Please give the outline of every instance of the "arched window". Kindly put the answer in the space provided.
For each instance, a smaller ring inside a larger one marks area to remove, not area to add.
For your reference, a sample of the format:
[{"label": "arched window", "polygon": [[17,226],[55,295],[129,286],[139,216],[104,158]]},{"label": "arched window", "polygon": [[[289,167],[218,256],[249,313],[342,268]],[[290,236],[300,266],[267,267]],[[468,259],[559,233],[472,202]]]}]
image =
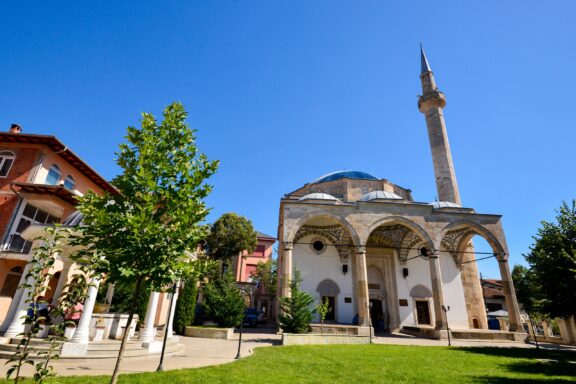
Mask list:
[{"label": "arched window", "polygon": [[0,151],[0,177],[7,177],[8,174],[13,163],[15,159],[15,155],[13,152],[7,151]]},{"label": "arched window", "polygon": [[70,175],[69,175],[65,178],[64,183],[64,187],[69,190],[72,191],[74,190],[76,182],[74,178]]},{"label": "arched window", "polygon": [[23,273],[22,267],[16,266],[11,269],[7,274],[4,284],[0,292],[0,296],[13,297],[18,287],[20,279]]},{"label": "arched window", "polygon": [[49,171],[45,181],[45,184],[53,185],[57,185],[60,180],[61,176],[61,172],[59,166],[55,164],[49,169]]}]

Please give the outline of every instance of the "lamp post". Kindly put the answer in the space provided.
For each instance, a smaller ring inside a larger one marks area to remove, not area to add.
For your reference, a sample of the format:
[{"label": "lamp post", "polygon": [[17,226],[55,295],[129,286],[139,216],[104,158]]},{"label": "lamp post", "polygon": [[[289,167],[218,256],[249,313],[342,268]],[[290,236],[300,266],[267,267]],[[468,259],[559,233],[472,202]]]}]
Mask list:
[{"label": "lamp post", "polygon": [[157,369],[157,372],[163,371],[163,363],[167,341],[167,338],[169,330],[168,327],[170,323],[170,317],[172,312],[172,308],[174,304],[174,300],[175,294],[178,288],[179,283],[178,279],[174,284],[173,286],[173,290],[169,306],[168,313],[166,321],[166,325],[164,335],[161,355],[159,365]]},{"label": "lamp post", "polygon": [[446,320],[446,327],[448,338],[448,346],[451,346],[450,330],[448,322],[447,312],[450,310],[450,306],[448,306],[442,305],[442,310],[444,311]]},{"label": "lamp post", "polygon": [[370,344],[372,344],[372,326],[371,311],[373,306],[373,302],[369,301],[368,306],[369,312],[368,310],[369,324],[369,336]]}]

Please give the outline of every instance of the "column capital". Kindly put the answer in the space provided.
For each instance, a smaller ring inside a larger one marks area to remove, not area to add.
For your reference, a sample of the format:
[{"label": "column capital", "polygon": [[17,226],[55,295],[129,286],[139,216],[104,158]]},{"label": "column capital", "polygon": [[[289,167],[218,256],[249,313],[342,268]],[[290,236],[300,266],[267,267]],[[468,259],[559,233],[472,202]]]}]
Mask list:
[{"label": "column capital", "polygon": [[366,247],[364,246],[354,246],[354,252],[357,254],[362,254],[366,253]]},{"label": "column capital", "polygon": [[283,245],[283,249],[286,250],[292,250],[293,248],[293,242],[284,242],[282,243]]}]

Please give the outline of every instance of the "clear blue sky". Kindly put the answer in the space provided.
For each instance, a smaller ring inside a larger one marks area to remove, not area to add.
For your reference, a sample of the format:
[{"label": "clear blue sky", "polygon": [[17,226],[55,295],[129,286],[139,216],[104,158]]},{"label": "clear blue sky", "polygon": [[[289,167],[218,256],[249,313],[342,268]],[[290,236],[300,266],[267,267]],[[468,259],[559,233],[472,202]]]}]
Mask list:
[{"label": "clear blue sky", "polygon": [[[221,160],[221,169],[211,181],[215,190],[207,202],[213,209],[210,221],[231,210],[251,218],[259,231],[276,235],[279,201],[282,195],[331,170],[362,170],[412,189],[416,201],[430,202],[435,199],[435,184],[424,118],[417,110],[420,62],[418,43],[423,42],[439,86],[448,99],[445,115],[463,204],[482,213],[502,213],[513,264],[521,262],[542,219],[551,219],[561,202],[576,197],[574,93],[576,89],[576,1],[459,1],[423,2],[349,1],[199,0],[195,1],[83,2],[3,2],[0,6],[0,129],[7,129],[10,123],[20,122],[27,133],[54,134],[108,179],[118,172],[113,157],[128,125],[137,125],[141,111],[157,114],[172,101],[182,101],[190,113],[189,124],[198,129],[199,147],[213,159]],[[480,263],[485,276],[499,277],[495,260]],[[478,244],[478,251],[488,250],[486,244]]]}]

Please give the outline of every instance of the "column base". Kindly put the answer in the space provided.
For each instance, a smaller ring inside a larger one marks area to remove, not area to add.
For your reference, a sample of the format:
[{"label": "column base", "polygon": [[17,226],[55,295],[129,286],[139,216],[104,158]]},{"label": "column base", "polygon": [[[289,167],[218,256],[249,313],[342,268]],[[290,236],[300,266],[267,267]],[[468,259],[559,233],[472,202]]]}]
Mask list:
[{"label": "column base", "polygon": [[72,342],[65,342],[62,347],[60,355],[61,358],[86,356],[88,351],[88,343],[84,344]]},{"label": "column base", "polygon": [[[152,329],[146,329],[142,330],[140,336],[140,340],[143,344],[143,345],[147,343],[152,343],[156,334],[156,329],[155,327]],[[124,328],[124,332],[126,331]]]},{"label": "column base", "polygon": [[148,353],[160,353],[162,350],[163,342],[157,341],[153,341],[149,342],[146,342],[142,343],[142,347],[147,348]]}]

